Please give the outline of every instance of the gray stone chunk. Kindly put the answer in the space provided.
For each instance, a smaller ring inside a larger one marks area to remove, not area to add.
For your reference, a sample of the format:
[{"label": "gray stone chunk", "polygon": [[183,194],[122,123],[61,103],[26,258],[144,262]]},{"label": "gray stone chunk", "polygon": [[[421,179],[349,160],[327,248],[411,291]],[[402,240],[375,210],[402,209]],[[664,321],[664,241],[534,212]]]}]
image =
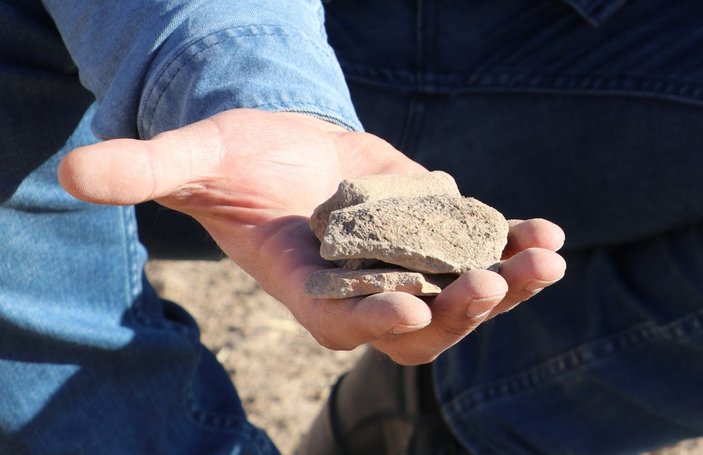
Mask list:
[{"label": "gray stone chunk", "polygon": [[329,223],[321,243],[320,255],[327,260],[374,259],[415,271],[430,273],[460,273],[473,269],[485,269],[493,267],[500,260],[501,254],[507,242],[508,223],[498,211],[476,199],[452,196],[423,196],[416,197],[388,198],[365,203],[334,211],[330,214]]},{"label": "gray stone chunk", "polygon": [[435,171],[420,174],[398,175],[374,175],[362,177],[351,180],[343,180],[340,184],[336,193],[325,202],[316,208],[310,219],[310,227],[320,241],[322,239],[328,223],[330,213],[336,210],[367,202],[396,197],[413,197],[429,195],[450,195],[459,197],[460,193],[453,177],[443,171]]},{"label": "gray stone chunk", "polygon": [[399,269],[380,269],[348,270],[339,268],[318,271],[310,275],[305,285],[305,290],[308,295],[317,298],[337,299],[368,295],[384,292],[400,291],[419,296],[433,296],[439,294],[443,288],[451,282],[456,276],[441,275],[427,276],[420,273]]}]

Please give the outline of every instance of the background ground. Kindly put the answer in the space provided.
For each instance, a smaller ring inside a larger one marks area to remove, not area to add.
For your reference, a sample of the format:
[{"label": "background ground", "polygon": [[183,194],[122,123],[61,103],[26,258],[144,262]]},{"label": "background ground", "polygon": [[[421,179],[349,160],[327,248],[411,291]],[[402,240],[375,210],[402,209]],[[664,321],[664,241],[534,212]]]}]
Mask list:
[{"label": "background ground", "polygon": [[[327,397],[329,387],[341,373],[350,367],[361,353],[359,349],[351,352],[332,352],[320,347],[293,319],[284,307],[263,292],[251,278],[229,260],[216,262],[188,261],[151,261],[146,271],[163,297],[175,301],[190,311],[201,326],[203,343],[215,353],[236,383],[245,407],[252,421],[267,431],[284,455],[290,454],[300,436],[305,432]],[[655,455],[703,455],[703,439],[684,442],[673,448],[657,451]]]}]

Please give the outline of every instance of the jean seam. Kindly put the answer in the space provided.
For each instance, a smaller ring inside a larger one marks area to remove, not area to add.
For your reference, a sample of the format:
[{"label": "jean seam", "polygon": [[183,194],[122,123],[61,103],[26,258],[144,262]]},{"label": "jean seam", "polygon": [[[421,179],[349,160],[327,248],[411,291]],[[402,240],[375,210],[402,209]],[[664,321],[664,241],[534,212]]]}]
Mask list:
[{"label": "jean seam", "polygon": [[678,340],[703,331],[703,310],[699,310],[665,325],[658,325],[652,322],[643,323],[609,337],[584,344],[557,356],[541,364],[503,379],[483,385],[479,385],[457,396],[449,402],[449,406],[465,411],[490,401],[535,390],[543,384],[555,381],[576,369],[597,361],[601,361],[619,353],[637,347],[655,338]]},{"label": "jean seam", "polygon": [[186,407],[190,418],[196,423],[209,428],[218,429],[246,429],[248,437],[258,430],[245,419],[240,417],[229,414],[223,414],[205,410],[198,406],[191,387],[187,387],[185,398]]},{"label": "jean seam", "polygon": [[241,442],[248,442],[262,450],[262,453],[278,453],[273,448],[272,450],[270,441],[263,431],[255,426],[245,418],[226,414],[221,414],[205,410],[201,408],[197,405],[192,393],[191,380],[185,390],[185,396],[184,398],[186,414],[191,421],[196,425],[211,431],[229,431],[236,432]]},{"label": "jean seam", "polygon": [[424,123],[424,102],[417,93],[413,93],[409,98],[407,111],[402,133],[398,147],[404,154],[417,157],[417,146],[420,140]]},{"label": "jean seam", "polygon": [[[609,75],[561,74],[510,69],[501,71],[474,71],[467,73],[446,73],[440,74],[431,72],[423,75],[423,82],[421,90],[427,93],[451,93],[455,94],[486,91],[506,91],[519,90],[541,92],[555,91],[590,94],[594,93],[636,95],[668,98],[696,103],[703,104],[703,85],[689,81],[680,80],[672,76],[647,76],[634,74],[622,76]],[[416,76],[413,71],[393,68],[370,68],[366,65],[342,61],[342,67],[347,78],[351,81],[379,86],[394,85],[398,90],[398,84],[406,83],[406,89],[416,89]]]},{"label": "jean seam", "polygon": [[202,409],[197,404],[192,392],[192,388],[189,385],[186,389],[185,403],[188,417],[197,425],[205,428],[209,430],[226,431],[235,431],[239,437],[249,442],[258,447],[265,453],[278,453],[276,449],[271,446],[271,442],[264,432],[255,426],[245,418],[226,414],[222,414]]}]

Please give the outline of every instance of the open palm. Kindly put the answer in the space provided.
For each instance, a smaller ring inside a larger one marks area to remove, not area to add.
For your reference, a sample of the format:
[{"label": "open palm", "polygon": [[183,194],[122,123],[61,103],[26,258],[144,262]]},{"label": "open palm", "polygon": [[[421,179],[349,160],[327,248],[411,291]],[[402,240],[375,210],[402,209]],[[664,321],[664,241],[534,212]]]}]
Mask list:
[{"label": "open palm", "polygon": [[368,342],[403,364],[427,363],[473,330],[482,321],[516,305],[564,275],[564,262],[554,251],[563,243],[563,232],[545,220],[514,221],[500,274],[483,270],[467,272],[429,305],[421,299],[404,293],[386,293],[368,297],[332,301],[307,298],[302,285],[312,271],[331,266],[318,256],[319,245],[307,226],[307,218],[317,205],[333,194],[341,179],[371,174],[425,172],[423,168],[380,139],[367,133],[350,132],[325,121],[294,113],[272,113],[238,108],[160,135],[149,141],[117,139],[75,150],[64,159],[58,171],[61,184],[74,196],[91,202],[110,204],[133,204],[153,199],[168,207],[195,217],[208,231],[225,253],[257,280],[266,291],[286,305],[302,325],[323,345],[335,349],[349,349]]}]

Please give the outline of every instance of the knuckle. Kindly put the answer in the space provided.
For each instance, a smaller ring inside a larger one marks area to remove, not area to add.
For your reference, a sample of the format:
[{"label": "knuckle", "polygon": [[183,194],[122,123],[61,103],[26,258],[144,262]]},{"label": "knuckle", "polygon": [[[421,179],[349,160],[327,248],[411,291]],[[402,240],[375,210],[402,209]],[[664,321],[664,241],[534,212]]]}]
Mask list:
[{"label": "knuckle", "polygon": [[466,335],[473,330],[484,321],[486,316],[484,315],[478,317],[474,316],[467,316],[466,323],[462,325],[458,325],[452,324],[442,326],[441,329],[443,332],[453,338],[462,338]]}]

